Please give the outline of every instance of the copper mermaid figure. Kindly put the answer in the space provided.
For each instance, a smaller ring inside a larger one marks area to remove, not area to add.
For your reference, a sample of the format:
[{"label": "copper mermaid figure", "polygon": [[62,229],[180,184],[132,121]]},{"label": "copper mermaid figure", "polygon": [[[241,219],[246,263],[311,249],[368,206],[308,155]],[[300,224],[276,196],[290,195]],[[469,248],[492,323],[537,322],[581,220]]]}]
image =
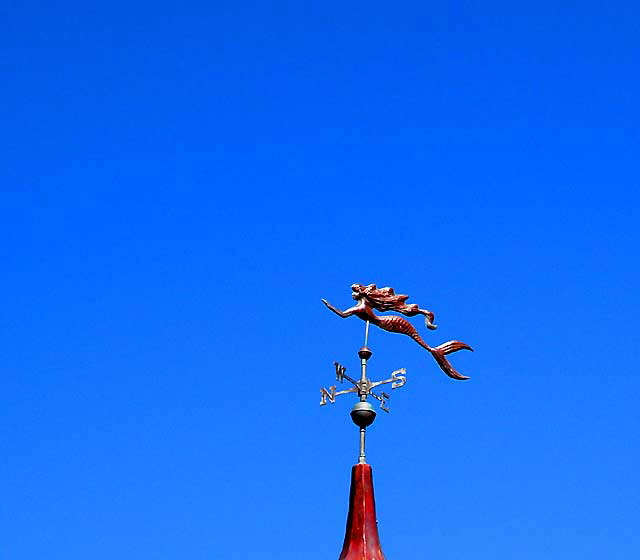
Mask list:
[{"label": "copper mermaid figure", "polygon": [[433,330],[438,327],[433,323],[435,315],[431,311],[419,308],[418,304],[407,304],[408,295],[395,294],[393,288],[387,287],[378,289],[374,283],[366,286],[360,284],[352,284],[352,296],[358,303],[354,306],[344,311],[339,310],[322,298],[322,301],[331,311],[344,318],[354,315],[377,326],[386,331],[407,335],[413,339],[421,346],[430,352],[444,373],[455,380],[465,380],[470,378],[457,372],[445,356],[463,349],[474,350],[468,345],[460,341],[452,340],[435,347],[427,345],[410,322],[402,317],[395,315],[385,316],[375,315],[374,310],[383,311],[396,311],[406,316],[423,315],[428,329]]}]

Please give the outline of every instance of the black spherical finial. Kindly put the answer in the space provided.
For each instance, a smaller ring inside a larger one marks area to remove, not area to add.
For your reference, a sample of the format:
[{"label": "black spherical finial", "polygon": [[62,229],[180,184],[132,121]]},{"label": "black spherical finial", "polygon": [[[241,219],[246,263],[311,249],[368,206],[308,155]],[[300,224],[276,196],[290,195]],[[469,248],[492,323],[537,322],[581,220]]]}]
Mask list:
[{"label": "black spherical finial", "polygon": [[376,416],[376,412],[370,403],[366,402],[357,402],[354,406],[350,414],[353,422],[360,428],[365,428],[372,424]]}]

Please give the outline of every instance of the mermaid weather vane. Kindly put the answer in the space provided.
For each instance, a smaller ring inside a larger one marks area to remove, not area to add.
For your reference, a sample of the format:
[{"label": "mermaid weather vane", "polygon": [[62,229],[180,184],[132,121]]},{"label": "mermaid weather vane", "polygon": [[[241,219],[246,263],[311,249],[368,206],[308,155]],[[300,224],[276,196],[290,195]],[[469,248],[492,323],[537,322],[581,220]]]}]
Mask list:
[{"label": "mermaid weather vane", "polygon": [[392,287],[377,288],[375,284],[364,285],[360,284],[352,284],[352,298],[358,303],[342,312],[323,298],[322,301],[326,307],[342,318],[346,318],[354,315],[366,322],[364,346],[358,352],[361,363],[361,374],[358,382],[345,374],[346,368],[335,361],[336,377],[339,382],[346,380],[354,386],[345,390],[337,391],[335,386],[320,389],[321,396],[320,405],[326,405],[327,401],[334,403],[337,396],[353,392],[358,394],[360,401],[356,403],[351,413],[354,423],[360,427],[360,463],[366,463],[364,448],[365,428],[374,421],[376,414],[373,408],[367,401],[367,397],[371,396],[380,402],[381,409],[388,413],[387,401],[391,397],[386,393],[374,394],[373,389],[381,385],[391,383],[392,389],[400,388],[406,383],[406,371],[402,369],[394,371],[389,378],[382,381],[372,382],[367,377],[367,362],[373,352],[367,347],[368,341],[369,325],[372,324],[386,331],[405,335],[410,337],[431,354],[442,371],[451,378],[457,380],[466,380],[470,378],[457,372],[446,356],[463,349],[474,350],[467,344],[457,340],[451,340],[434,347],[429,346],[422,338],[414,326],[406,319],[398,315],[376,315],[375,310],[382,312],[395,311],[409,317],[420,315],[424,316],[426,327],[430,330],[436,330],[434,312],[421,308],[416,304],[406,304],[409,296],[395,293]]}]

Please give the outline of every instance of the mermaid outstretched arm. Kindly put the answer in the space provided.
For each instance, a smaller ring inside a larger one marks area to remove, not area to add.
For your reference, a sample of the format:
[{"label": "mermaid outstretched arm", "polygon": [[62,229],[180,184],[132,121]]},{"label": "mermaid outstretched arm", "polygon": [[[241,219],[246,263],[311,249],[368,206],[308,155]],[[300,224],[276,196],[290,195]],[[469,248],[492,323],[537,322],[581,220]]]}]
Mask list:
[{"label": "mermaid outstretched arm", "polygon": [[357,305],[347,309],[345,311],[341,311],[333,306],[326,300],[322,299],[323,304],[329,309],[335,313],[342,318],[346,318],[353,315],[358,311],[362,311],[362,304]]}]

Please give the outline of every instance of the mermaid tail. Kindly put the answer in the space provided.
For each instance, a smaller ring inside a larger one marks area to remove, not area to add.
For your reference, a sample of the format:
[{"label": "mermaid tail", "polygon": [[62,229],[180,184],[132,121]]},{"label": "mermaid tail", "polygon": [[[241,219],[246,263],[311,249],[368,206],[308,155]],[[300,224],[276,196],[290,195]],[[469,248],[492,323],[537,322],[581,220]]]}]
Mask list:
[{"label": "mermaid tail", "polygon": [[467,344],[460,341],[453,340],[444,343],[434,348],[428,349],[444,373],[450,377],[457,380],[466,380],[470,378],[461,374],[455,369],[445,356],[448,354],[464,349],[472,351],[474,350]]},{"label": "mermaid tail", "polygon": [[377,316],[378,320],[376,324],[381,328],[388,331],[406,335],[412,338],[421,346],[430,352],[444,373],[451,378],[458,380],[466,380],[470,378],[460,374],[452,365],[446,357],[447,355],[463,349],[474,351],[470,346],[463,342],[454,340],[446,342],[436,347],[431,347],[422,339],[417,331],[409,321],[399,316]]}]

